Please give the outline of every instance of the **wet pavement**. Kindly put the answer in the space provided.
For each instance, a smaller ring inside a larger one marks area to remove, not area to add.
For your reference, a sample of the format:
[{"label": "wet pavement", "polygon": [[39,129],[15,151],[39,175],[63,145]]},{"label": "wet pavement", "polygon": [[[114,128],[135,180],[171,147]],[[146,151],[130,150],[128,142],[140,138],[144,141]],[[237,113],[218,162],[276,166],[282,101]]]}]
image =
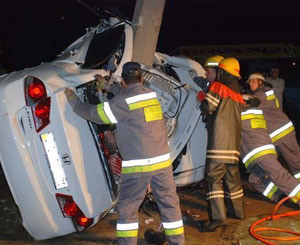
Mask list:
[{"label": "wet pavement", "polygon": [[[195,184],[189,187],[179,188],[178,192],[181,200],[181,206],[185,228],[186,244],[192,245],[196,244],[219,245],[250,245],[263,244],[256,241],[249,233],[249,229],[252,224],[259,219],[270,215],[274,207],[274,203],[270,202],[252,189],[246,182],[244,182],[245,196],[245,204],[246,216],[245,220],[237,220],[229,218],[227,221],[227,226],[219,228],[216,232],[208,233],[199,233],[199,226],[200,221],[207,218],[205,195],[204,190],[200,184]],[[105,218],[93,227],[83,232],[44,241],[34,241],[28,234],[23,227],[16,207],[15,206],[4,178],[3,173],[0,173],[0,180],[1,189],[0,196],[0,211],[1,215],[0,224],[0,245],[13,244],[20,244],[24,245],[35,244],[72,245],[117,244],[115,235],[116,213],[114,212],[109,213]],[[150,228],[157,230],[160,225],[160,221],[159,216],[153,205],[146,205],[143,212],[139,213],[140,220],[139,245],[149,244],[144,241],[143,233]],[[267,222],[264,226],[272,226],[279,227],[295,231],[300,231],[300,217],[294,216],[295,217],[283,218],[275,222]],[[295,204],[291,203],[278,209],[280,213],[298,209]],[[284,244],[300,244],[300,242],[286,243]]]}]

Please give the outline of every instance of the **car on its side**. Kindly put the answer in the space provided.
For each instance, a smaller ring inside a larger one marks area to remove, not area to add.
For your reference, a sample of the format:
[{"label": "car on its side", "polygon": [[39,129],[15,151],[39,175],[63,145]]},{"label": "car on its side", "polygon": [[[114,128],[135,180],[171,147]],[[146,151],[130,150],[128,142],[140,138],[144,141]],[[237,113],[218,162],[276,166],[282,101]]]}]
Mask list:
[{"label": "car on its side", "polygon": [[[64,92],[65,87],[73,87],[83,101],[95,103],[108,98],[95,89],[95,75],[100,74],[113,81],[119,81],[123,64],[132,60],[133,35],[130,23],[115,18],[111,18],[90,29],[52,61],[38,66],[6,74],[0,76],[0,162],[13,197],[22,217],[24,227],[35,240],[47,239],[79,231],[94,225],[116,204],[119,180],[111,170],[108,161],[109,146],[105,144],[104,126],[96,125],[77,116],[67,102]],[[169,139],[175,179],[178,186],[186,185],[203,179],[207,134],[201,118],[197,96],[197,87],[193,81],[193,76],[204,76],[204,69],[196,61],[182,57],[173,57],[156,52],[153,67],[143,66],[144,84],[156,91],[163,108],[169,135]]]}]

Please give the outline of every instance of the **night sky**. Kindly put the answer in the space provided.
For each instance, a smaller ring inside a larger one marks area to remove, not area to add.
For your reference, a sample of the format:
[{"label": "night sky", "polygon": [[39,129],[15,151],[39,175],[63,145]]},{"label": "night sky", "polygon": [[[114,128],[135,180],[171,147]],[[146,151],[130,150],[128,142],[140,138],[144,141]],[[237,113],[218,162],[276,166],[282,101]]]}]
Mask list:
[{"label": "night sky", "polygon": [[[207,1],[197,0],[166,0],[166,4],[158,44],[158,50],[167,53],[172,53],[179,45],[218,44],[259,43],[300,43],[300,16],[298,8],[290,4],[291,1],[283,1],[279,4],[274,1],[229,1],[231,2],[212,0]],[[99,17],[78,2],[83,2],[99,13],[103,12],[106,7],[117,7],[128,19],[132,19],[136,0],[54,0],[50,1],[42,0],[0,0],[1,20],[1,31],[0,48],[2,52],[0,64],[9,69],[19,69],[37,65],[44,61],[51,61],[61,51],[85,32],[85,28],[93,26],[99,23]]]}]

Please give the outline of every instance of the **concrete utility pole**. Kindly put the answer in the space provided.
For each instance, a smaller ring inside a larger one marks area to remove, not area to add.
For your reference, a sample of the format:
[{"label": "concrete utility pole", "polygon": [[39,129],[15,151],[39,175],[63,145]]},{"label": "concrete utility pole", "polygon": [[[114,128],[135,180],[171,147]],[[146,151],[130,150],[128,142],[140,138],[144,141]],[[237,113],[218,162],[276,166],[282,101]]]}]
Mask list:
[{"label": "concrete utility pole", "polygon": [[133,61],[137,61],[152,67],[153,62],[154,58],[154,54],[156,50],[157,42],[161,24],[165,4],[165,0],[137,0],[136,3],[134,14],[132,22],[134,38],[133,47]]}]

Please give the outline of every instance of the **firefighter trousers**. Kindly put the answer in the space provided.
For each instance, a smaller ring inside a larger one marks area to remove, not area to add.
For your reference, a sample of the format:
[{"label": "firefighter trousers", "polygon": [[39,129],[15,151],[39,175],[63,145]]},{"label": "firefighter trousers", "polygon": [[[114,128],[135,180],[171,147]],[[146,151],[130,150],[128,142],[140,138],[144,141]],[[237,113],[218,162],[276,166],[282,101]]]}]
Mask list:
[{"label": "firefighter trousers", "polygon": [[254,162],[253,162],[249,171],[249,182],[254,188],[273,201],[278,202],[284,193],[286,196],[292,195],[294,196],[299,195],[300,182],[286,169],[279,163],[274,154],[269,154],[259,158]]},{"label": "firefighter trousers", "polygon": [[300,150],[299,145],[297,141],[296,136],[294,132],[291,133],[285,136],[276,145],[276,141],[275,144],[276,150],[280,155],[281,156],[291,172],[296,178],[300,180]]},{"label": "firefighter trousers", "polygon": [[241,183],[239,169],[237,164],[219,163],[212,163],[206,163],[205,172],[205,180],[207,187],[207,194],[208,208],[209,220],[212,221],[218,220],[225,221],[228,213],[231,217],[233,217],[240,219],[244,219],[244,208],[243,189]]},{"label": "firefighter trousers", "polygon": [[119,198],[117,205],[118,220],[117,223],[117,232],[118,244],[122,245],[137,244],[138,230],[138,210],[146,194],[147,187],[150,182],[152,190],[159,209],[163,226],[167,239],[169,245],[180,245],[184,244],[184,235],[182,219],[178,196],[176,192],[176,188],[173,176],[173,172],[171,167],[168,167],[168,171],[156,175],[126,179],[122,179]]}]

